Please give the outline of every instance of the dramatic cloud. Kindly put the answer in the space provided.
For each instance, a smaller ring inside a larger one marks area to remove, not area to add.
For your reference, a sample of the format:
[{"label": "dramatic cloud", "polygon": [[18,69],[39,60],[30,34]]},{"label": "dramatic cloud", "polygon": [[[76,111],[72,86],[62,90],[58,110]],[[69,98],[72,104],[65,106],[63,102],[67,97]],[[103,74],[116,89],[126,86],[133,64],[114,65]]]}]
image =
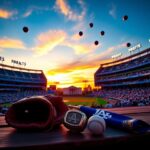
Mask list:
[{"label": "dramatic cloud", "polygon": [[48,32],[40,34],[37,38],[36,41],[37,44],[36,45],[34,48],[32,48],[38,55],[42,55],[46,54],[50,51],[51,51],[57,46],[60,44],[66,39],[67,35],[63,30],[49,30]]},{"label": "dramatic cloud", "polygon": [[68,42],[69,43],[65,43],[65,45],[71,48],[76,52],[74,53],[78,55],[85,54],[89,53],[94,52],[95,48],[96,50],[100,45],[99,43],[99,46],[95,46],[94,43],[88,43],[90,44],[86,43],[81,44],[77,43],[71,42],[70,43]]},{"label": "dramatic cloud", "polygon": [[75,34],[71,37],[71,40],[76,41],[82,40],[81,39],[82,37],[78,35],[80,34],[77,33]]},{"label": "dramatic cloud", "polygon": [[73,50],[76,55],[81,55],[94,52],[95,50],[101,46],[101,44],[97,45],[99,46],[94,45],[94,43],[80,43],[76,37],[73,35],[70,39],[66,32],[62,30],[49,30],[48,32],[42,33],[36,38],[36,45],[31,49],[34,50],[38,56],[47,54],[49,52],[53,50],[56,46],[60,45],[68,47],[72,50]]},{"label": "dramatic cloud", "polygon": [[109,11],[109,15],[111,15],[115,20],[117,16],[116,13],[116,7],[113,3],[111,6],[111,9]]},{"label": "dramatic cloud", "polygon": [[60,10],[62,14],[64,14],[66,17],[69,13],[70,9],[66,2],[63,0],[57,0],[56,3],[56,4]]},{"label": "dramatic cloud", "polygon": [[[62,66],[63,69],[67,69],[66,70],[62,70],[61,67],[57,69],[49,70],[46,74],[49,80],[50,78],[50,81],[56,81],[60,83],[59,87],[65,87],[73,85],[81,87],[86,83],[82,82],[87,79],[87,75],[88,77],[88,83],[92,84],[93,87],[93,73],[95,72],[96,68],[92,69],[94,68],[86,68],[89,66],[72,66],[72,67],[68,65],[64,66],[66,65]],[[74,63],[69,64],[72,65],[76,63]]]},{"label": "dramatic cloud", "polygon": [[[88,70],[92,70],[92,69],[96,70],[100,64],[101,63],[105,62],[106,61],[95,60],[94,62],[94,59],[89,61],[87,60],[78,60],[80,61],[76,60],[75,61],[68,64],[65,64],[58,67],[54,69],[50,69],[47,73],[48,75],[52,75],[54,76],[58,74],[63,74],[61,73],[69,74],[67,73],[72,74],[79,73],[81,78],[84,74],[85,77],[85,71]],[[89,76],[89,74],[86,74],[86,76]]]},{"label": "dramatic cloud", "polygon": [[121,44],[119,45],[113,46],[100,53],[99,55],[92,53],[89,54],[79,58],[67,64],[64,64],[55,68],[51,69],[46,72],[48,79],[52,79],[49,81],[56,81],[60,82],[59,88],[60,87],[70,86],[73,85],[83,87],[85,86],[84,80],[87,80],[87,85],[89,84],[92,86],[94,86],[94,74],[99,67],[99,65],[107,62],[111,62],[112,61],[111,57],[109,59],[108,56],[110,56],[117,50],[122,48],[126,45],[125,44]]},{"label": "dramatic cloud", "polygon": [[2,9],[0,9],[0,18],[8,19],[9,18],[13,16],[16,12],[14,11],[10,11]]},{"label": "dramatic cloud", "polygon": [[25,45],[24,44],[21,40],[17,39],[11,39],[6,37],[4,38],[0,38],[0,48],[12,48],[21,49],[25,49]]},{"label": "dramatic cloud", "polygon": [[78,6],[82,8],[80,9],[82,9],[80,13],[78,13],[72,10],[70,6],[67,4],[66,0],[56,0],[56,2],[55,9],[57,10],[64,15],[70,20],[76,21],[78,20],[82,20],[84,17],[86,13],[85,3],[84,5],[83,1],[79,0],[78,3],[80,6]]},{"label": "dramatic cloud", "polygon": [[108,56],[111,56],[113,54],[116,49],[120,49],[124,47],[124,44],[121,44],[116,46],[110,47],[98,55],[96,54],[91,54],[87,56],[87,55],[84,56],[80,58],[75,60],[72,62],[71,63],[62,65],[54,69],[48,71],[48,74],[52,74],[54,75],[56,73],[64,73],[64,70],[67,74],[68,73],[80,70],[84,72],[84,70],[93,69],[97,68],[100,64],[110,61],[112,61],[111,57],[108,60]]}]

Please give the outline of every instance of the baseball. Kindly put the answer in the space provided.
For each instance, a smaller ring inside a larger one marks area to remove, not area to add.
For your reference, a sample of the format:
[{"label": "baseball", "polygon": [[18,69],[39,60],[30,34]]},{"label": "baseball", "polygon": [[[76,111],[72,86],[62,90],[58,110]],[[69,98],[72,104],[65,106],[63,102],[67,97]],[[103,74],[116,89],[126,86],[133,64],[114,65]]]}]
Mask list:
[{"label": "baseball", "polygon": [[94,135],[102,135],[104,132],[106,128],[106,124],[104,119],[101,117],[97,115],[95,115],[91,116],[88,120],[87,125],[87,129]]}]

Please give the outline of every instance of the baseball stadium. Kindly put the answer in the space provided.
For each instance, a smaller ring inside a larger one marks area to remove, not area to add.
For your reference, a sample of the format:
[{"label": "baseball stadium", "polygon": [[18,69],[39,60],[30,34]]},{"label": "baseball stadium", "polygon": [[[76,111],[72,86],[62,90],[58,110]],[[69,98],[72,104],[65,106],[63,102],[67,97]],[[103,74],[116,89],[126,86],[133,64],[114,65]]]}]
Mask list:
[{"label": "baseball stadium", "polygon": [[95,81],[95,85],[101,87],[101,89],[97,94],[98,96],[103,97],[110,100],[116,100],[117,102],[115,105],[119,107],[128,106],[142,106],[149,105],[150,103],[150,52],[150,48],[149,48],[129,56],[109,63],[101,64],[94,76]]},{"label": "baseball stadium", "polygon": [[1,104],[6,103],[14,102],[25,97],[36,95],[44,95],[46,91],[47,81],[47,80],[42,70],[36,70],[23,68],[11,66],[0,64],[0,102]]},{"label": "baseball stadium", "polygon": [[116,149],[130,149],[148,148],[150,139],[150,32],[150,0],[61,0],[0,0],[0,150],[75,150],[91,149],[95,150]]}]

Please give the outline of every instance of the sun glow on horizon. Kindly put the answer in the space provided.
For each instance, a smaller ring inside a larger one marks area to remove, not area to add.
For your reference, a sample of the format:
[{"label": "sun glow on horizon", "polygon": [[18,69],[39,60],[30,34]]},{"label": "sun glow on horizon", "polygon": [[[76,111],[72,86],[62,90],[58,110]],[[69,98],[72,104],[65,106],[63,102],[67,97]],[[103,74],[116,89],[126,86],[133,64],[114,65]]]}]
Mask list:
[{"label": "sun glow on horizon", "polygon": [[[55,74],[46,74],[46,75],[48,82],[48,86],[54,84],[56,84],[58,88],[62,88],[71,86],[75,86],[83,88],[87,85],[92,85],[90,86],[94,87],[94,77],[93,75],[95,71],[95,67],[94,69],[79,70],[75,70],[71,72],[68,72],[70,73],[64,71],[64,73],[55,72]],[[86,84],[85,82],[86,79]]]},{"label": "sun glow on horizon", "polygon": [[78,65],[74,64],[69,64],[62,66],[56,66],[51,69],[52,70],[45,71],[45,75],[46,75],[48,81],[48,85],[46,86],[53,85],[57,85],[58,88],[63,88],[71,86],[74,86],[84,88],[88,86],[89,84],[92,88],[96,87],[94,85],[94,74],[98,68],[99,68],[100,64],[104,64],[104,63],[112,61],[111,59],[107,59],[105,60],[100,61],[98,60],[92,60],[90,64],[90,62],[85,63],[80,62]]}]

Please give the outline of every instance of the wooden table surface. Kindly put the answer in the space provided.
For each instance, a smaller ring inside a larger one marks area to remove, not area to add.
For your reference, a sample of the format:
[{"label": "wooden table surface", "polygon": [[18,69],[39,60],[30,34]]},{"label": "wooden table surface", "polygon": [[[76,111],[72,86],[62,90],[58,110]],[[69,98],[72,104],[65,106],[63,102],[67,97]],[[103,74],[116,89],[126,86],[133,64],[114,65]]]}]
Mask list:
[{"label": "wooden table surface", "polygon": [[[127,144],[135,144],[137,147],[140,143],[145,145],[150,143],[150,132],[143,134],[137,134],[129,133],[125,131],[119,130],[112,128],[107,127],[106,131],[105,132],[102,136],[92,136],[86,128],[82,133],[78,134],[75,134],[71,133],[62,125],[58,128],[51,131],[37,132],[20,132],[10,127],[6,126],[5,125],[4,117],[0,117],[0,124],[3,125],[0,129],[0,150],[3,149],[33,149],[40,149],[44,150],[44,149],[48,150],[57,149],[72,149],[70,150],[77,149],[81,149],[90,148],[99,149],[100,147],[105,149],[108,146],[115,146],[119,148],[120,146],[127,147]],[[109,109],[109,111],[120,113],[130,116],[134,118],[143,120],[150,124],[150,107],[132,107],[128,108],[121,108]]]}]

